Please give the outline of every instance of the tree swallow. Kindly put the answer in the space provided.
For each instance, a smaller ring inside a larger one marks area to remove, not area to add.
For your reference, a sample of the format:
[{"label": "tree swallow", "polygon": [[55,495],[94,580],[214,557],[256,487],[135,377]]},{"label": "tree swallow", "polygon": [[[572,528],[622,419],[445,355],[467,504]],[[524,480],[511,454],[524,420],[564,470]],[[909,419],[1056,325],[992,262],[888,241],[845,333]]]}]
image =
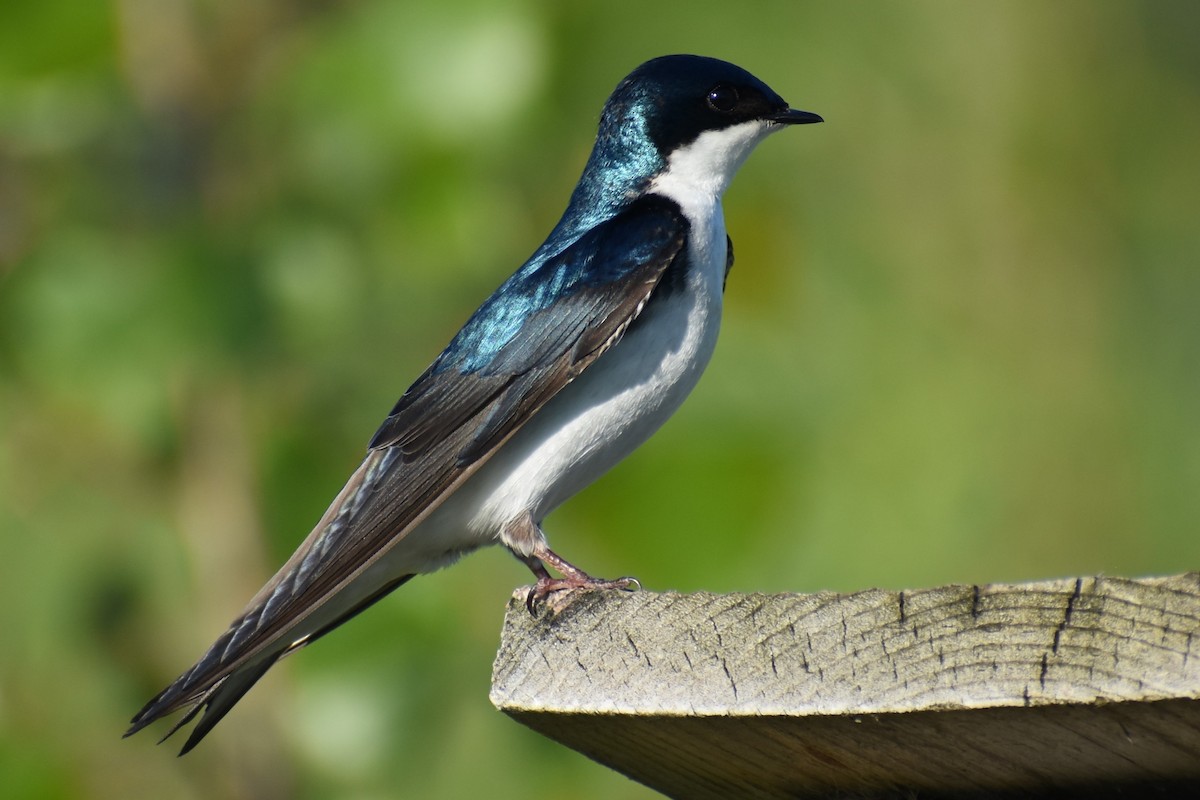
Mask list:
[{"label": "tree swallow", "polygon": [[638,67],[618,85],[602,111],[596,143],[563,216],[537,251],[479,307],[445,349],[401,397],[369,444],[368,454],[304,542],[202,657],[135,715],[126,736],[173,712],[191,707],[164,739],[204,710],[180,754],[190,751],[275,662],[329,632],[418,574],[431,572],[484,545],[501,543],[532,570],[537,580],[527,599],[530,610],[549,593],[571,588],[631,588],[633,579],[596,580],[550,550],[540,524],[547,514],[624,458],[661,426],[694,387],[715,348],[732,245],[726,234],[721,198],[740,165],[762,139],[788,125],[822,122],[817,114],[795,110],[763,82],[737,66],[707,57],[676,55],[657,58]]}]

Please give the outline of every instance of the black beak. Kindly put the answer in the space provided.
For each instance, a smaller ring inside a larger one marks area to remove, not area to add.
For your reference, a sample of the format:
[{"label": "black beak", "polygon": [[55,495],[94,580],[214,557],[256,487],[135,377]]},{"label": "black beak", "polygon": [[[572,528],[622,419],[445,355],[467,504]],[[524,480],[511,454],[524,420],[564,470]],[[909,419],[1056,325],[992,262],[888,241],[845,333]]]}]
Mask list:
[{"label": "black beak", "polygon": [[822,117],[814,113],[788,108],[769,117],[770,120],[781,124],[806,124],[819,123],[824,121]]}]

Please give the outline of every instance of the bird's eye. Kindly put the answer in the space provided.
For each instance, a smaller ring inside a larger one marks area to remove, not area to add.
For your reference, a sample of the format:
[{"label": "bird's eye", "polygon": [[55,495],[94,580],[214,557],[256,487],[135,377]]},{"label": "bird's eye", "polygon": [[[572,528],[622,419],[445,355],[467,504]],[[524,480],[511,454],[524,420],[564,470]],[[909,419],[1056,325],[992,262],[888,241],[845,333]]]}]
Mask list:
[{"label": "bird's eye", "polygon": [[707,96],[708,105],[715,110],[722,113],[730,113],[735,107],[739,98],[737,90],[732,87],[721,84],[719,84],[710,90]]}]

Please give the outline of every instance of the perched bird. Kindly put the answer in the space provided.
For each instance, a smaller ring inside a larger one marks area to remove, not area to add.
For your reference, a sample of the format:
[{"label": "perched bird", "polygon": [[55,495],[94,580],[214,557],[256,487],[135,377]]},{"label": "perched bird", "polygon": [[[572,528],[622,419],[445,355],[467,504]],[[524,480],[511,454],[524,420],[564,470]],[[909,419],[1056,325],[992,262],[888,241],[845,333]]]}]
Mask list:
[{"label": "perched bird", "polygon": [[633,579],[596,580],[550,550],[540,524],[545,516],[638,447],[675,411],[696,383],[715,348],[725,279],[733,258],[720,200],[737,169],[760,140],[788,125],[822,122],[818,115],[793,109],[765,84],[738,66],[706,57],[674,54],[643,63],[619,84],[603,108],[595,146],[562,217],[538,250],[479,307],[445,349],[401,397],[370,442],[366,457],[299,548],[198,661],[133,717],[127,736],[168,714],[191,707],[164,739],[204,710],[180,754],[190,751],[276,661],[329,632],[418,574],[431,572],[484,545],[503,543],[538,578],[526,601],[531,609],[549,593],[570,588],[630,588]]}]

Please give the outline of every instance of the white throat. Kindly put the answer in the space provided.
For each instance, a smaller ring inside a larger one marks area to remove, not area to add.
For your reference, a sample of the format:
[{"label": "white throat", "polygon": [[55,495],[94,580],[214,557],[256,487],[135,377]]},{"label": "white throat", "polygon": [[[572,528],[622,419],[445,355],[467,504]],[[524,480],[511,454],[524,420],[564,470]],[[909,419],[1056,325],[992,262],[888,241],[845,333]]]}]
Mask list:
[{"label": "white throat", "polygon": [[692,142],[676,150],[668,157],[666,169],[652,182],[660,193],[673,197],[690,191],[720,197],[728,187],[737,171],[757,144],[780,126],[756,120],[717,130],[705,131]]}]

